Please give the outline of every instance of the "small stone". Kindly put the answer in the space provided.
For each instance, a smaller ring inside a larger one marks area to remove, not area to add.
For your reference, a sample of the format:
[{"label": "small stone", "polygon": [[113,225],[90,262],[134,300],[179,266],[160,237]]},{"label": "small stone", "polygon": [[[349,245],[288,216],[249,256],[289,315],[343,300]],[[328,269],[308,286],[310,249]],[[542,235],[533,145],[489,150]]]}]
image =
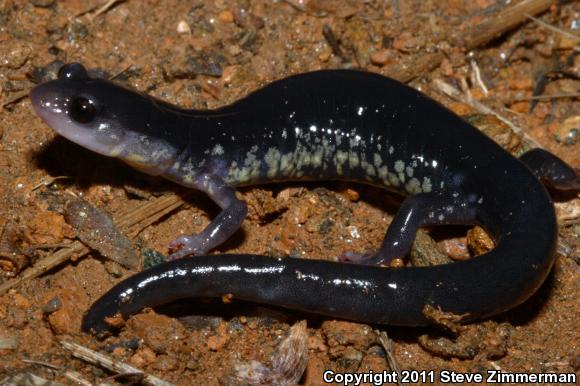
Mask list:
[{"label": "small stone", "polygon": [[229,340],[229,336],[226,329],[226,323],[221,322],[218,327],[216,335],[213,335],[208,338],[207,343],[208,348],[213,351],[219,351],[224,348]]},{"label": "small stone", "polygon": [[386,49],[382,49],[371,53],[370,58],[371,63],[378,66],[383,66],[392,60],[393,56],[391,51]]},{"label": "small stone", "polygon": [[470,258],[467,248],[466,244],[466,240],[465,236],[460,238],[456,238],[443,240],[438,243],[444,253],[448,255],[451,259],[456,260],[466,260]]},{"label": "small stone", "polygon": [[178,22],[177,27],[177,32],[181,34],[186,34],[184,33],[190,34],[191,32],[191,31],[190,27],[186,21],[181,20],[181,21]]},{"label": "small stone", "polygon": [[126,350],[124,347],[118,346],[116,347],[115,347],[112,353],[114,356],[121,357],[125,355],[126,354]]},{"label": "small stone", "polygon": [[565,144],[571,146],[577,143],[578,139],[580,135],[580,115],[571,116],[564,120],[557,130],[556,129],[555,137],[557,141]]},{"label": "small stone", "polygon": [[234,13],[229,10],[223,10],[225,11],[221,11],[218,16],[218,19],[223,22],[230,23],[234,21]]},{"label": "small stone", "polygon": [[238,69],[236,65],[232,65],[224,67],[221,79],[224,83],[230,83],[233,77],[237,74]]},{"label": "small stone", "polygon": [[173,345],[179,345],[179,342],[187,336],[183,325],[176,320],[163,315],[159,315],[152,311],[139,314],[129,319],[128,326],[133,330],[136,337],[143,340],[146,345],[159,354],[167,353]]},{"label": "small stone", "polygon": [[476,226],[468,231],[467,236],[467,243],[468,247],[472,252],[476,256],[489,252],[490,250],[494,248],[495,244],[492,238],[487,234],[483,228]]},{"label": "small stone", "polygon": [[322,329],[323,333],[326,337],[328,346],[332,347],[340,345],[343,346],[352,346],[359,351],[366,351],[376,340],[376,336],[373,331],[372,328],[367,325],[343,321],[325,321],[322,325]]},{"label": "small stone", "polygon": [[453,75],[453,68],[450,61],[446,58],[444,58],[441,63],[440,66],[441,73],[445,76],[450,77]]},{"label": "small stone", "polygon": [[393,41],[393,48],[399,51],[405,52],[408,51],[412,37],[411,33],[407,31],[405,31],[396,38]]},{"label": "small stone", "polygon": [[321,50],[321,51],[318,56],[319,60],[322,62],[327,62],[330,58],[332,54],[332,51],[329,46],[326,48]]},{"label": "small stone", "polygon": [[174,370],[178,368],[179,364],[177,360],[174,356],[164,355],[160,355],[157,359],[152,365],[153,368],[157,370],[165,371],[165,372]]},{"label": "small stone", "polygon": [[156,356],[155,352],[151,349],[147,347],[143,347],[138,349],[136,353],[131,357],[130,361],[135,367],[141,368],[147,365],[152,363],[156,361]]},{"label": "small stone", "polygon": [[321,337],[315,335],[308,337],[308,339],[307,344],[309,349],[314,350],[320,352],[325,352],[329,349],[328,348]]},{"label": "small stone", "polygon": [[30,308],[31,305],[29,300],[22,295],[18,293],[16,293],[13,298],[14,300],[14,304],[15,306],[23,309],[27,309]]},{"label": "small stone", "polygon": [[62,302],[58,296],[55,296],[43,305],[42,309],[43,313],[47,314],[51,314],[54,312],[58,311],[62,306]]}]

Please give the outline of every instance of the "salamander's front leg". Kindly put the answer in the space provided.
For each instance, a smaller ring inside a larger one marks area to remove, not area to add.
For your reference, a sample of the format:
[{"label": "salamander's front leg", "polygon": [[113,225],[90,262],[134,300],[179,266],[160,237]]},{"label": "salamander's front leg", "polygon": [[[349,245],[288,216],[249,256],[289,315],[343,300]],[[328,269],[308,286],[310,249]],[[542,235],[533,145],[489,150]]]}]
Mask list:
[{"label": "salamander's front leg", "polygon": [[172,260],[190,255],[202,255],[213,249],[228,239],[241,225],[247,213],[247,207],[246,203],[238,199],[235,194],[235,189],[227,185],[220,179],[214,176],[208,175],[202,175],[197,178],[195,187],[207,193],[212,200],[223,209],[216,218],[200,233],[186,236],[181,236],[169,243],[170,250],[177,250],[168,257]]},{"label": "salamander's front leg", "polygon": [[458,193],[450,195],[445,195],[434,193],[423,193],[406,198],[389,226],[380,249],[375,254],[365,255],[347,254],[343,256],[343,260],[364,264],[388,265],[394,258],[402,258],[409,252],[414,241],[417,230],[422,226],[452,224],[473,224],[477,216],[477,208],[476,199],[474,195],[468,197]]}]

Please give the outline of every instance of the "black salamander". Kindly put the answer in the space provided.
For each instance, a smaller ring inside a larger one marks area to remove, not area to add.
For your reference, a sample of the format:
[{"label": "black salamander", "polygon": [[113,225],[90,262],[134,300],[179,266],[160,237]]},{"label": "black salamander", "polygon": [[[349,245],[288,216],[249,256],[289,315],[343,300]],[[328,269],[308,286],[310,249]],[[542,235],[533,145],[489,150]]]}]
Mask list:
[{"label": "black salamander", "polygon": [[[175,250],[171,261],[130,277],[112,288],[89,309],[83,319],[82,330],[100,334],[110,329],[104,318],[120,313],[125,319],[143,308],[184,298],[213,297],[230,294],[236,298],[369,323],[415,326],[428,324],[422,312],[425,305],[433,305],[457,314],[468,314],[472,319],[489,317],[515,307],[530,297],[544,281],[553,264],[557,229],[553,205],[539,178],[563,189],[578,189],[577,173],[548,152],[532,150],[517,160],[468,123],[418,91],[380,75],[358,71],[328,70],[301,74],[277,81],[230,105],[214,110],[185,110],[106,81],[89,77],[83,66],[75,62],[62,68],[58,79],[36,86],[30,94],[36,113],[59,134],[95,152],[120,159],[149,174],[160,175],[179,184],[206,192],[223,210],[200,234],[179,237],[169,245]],[[234,187],[289,180],[338,180],[357,181],[395,190],[408,196],[397,213],[377,253],[359,258],[358,264],[248,255],[203,256],[231,236],[240,226],[247,212],[245,203],[236,197]],[[466,261],[447,265],[390,269],[379,266],[408,253],[418,227],[430,225],[480,223],[494,238],[498,246],[489,253]]]}]

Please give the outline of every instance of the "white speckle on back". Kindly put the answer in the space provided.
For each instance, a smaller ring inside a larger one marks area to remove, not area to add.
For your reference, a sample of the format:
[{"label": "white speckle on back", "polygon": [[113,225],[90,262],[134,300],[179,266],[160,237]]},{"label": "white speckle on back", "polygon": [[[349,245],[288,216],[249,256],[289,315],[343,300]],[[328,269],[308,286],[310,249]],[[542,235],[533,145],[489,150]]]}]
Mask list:
[{"label": "white speckle on back", "polygon": [[423,178],[422,189],[424,193],[428,193],[432,191],[432,185],[431,180],[429,177],[425,177]]},{"label": "white speckle on back", "polygon": [[405,163],[401,160],[396,160],[394,165],[394,169],[397,173],[401,173],[404,171],[405,167]]},{"label": "white speckle on back", "polygon": [[377,168],[381,167],[383,163],[381,155],[378,153],[374,153],[373,156],[373,163],[376,168]]},{"label": "white speckle on back", "polygon": [[220,144],[216,144],[212,150],[211,153],[213,155],[220,155],[224,154],[224,149]]}]

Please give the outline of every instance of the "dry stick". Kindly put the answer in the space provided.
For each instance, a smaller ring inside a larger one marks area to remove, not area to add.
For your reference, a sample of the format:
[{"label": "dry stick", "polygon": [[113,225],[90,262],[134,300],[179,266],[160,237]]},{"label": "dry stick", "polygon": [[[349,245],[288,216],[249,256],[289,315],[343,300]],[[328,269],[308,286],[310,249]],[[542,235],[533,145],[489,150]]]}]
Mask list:
[{"label": "dry stick", "polygon": [[106,12],[115,5],[124,1],[126,0],[109,0],[100,7],[95,13],[95,14],[91,16],[94,18]]},{"label": "dry stick", "polygon": [[557,3],[557,0],[525,0],[501,10],[497,16],[488,18],[486,21],[474,27],[465,40],[465,47],[470,50],[485,44],[504,33],[516,27],[527,20],[529,15],[536,15],[544,12]]},{"label": "dry stick", "polygon": [[[536,15],[545,12],[551,6],[556,4],[556,0],[525,0],[507,7],[501,11],[495,16],[476,26],[469,32],[464,40],[464,46],[467,51],[472,50],[491,41],[495,38],[528,20],[528,15]],[[404,83],[406,83],[432,70],[440,65],[445,56],[441,51],[434,53],[428,53],[418,58],[413,60],[412,65],[405,64],[386,67],[382,73],[387,76],[394,78]]]},{"label": "dry stick", "polygon": [[[158,198],[154,200],[140,205],[121,215],[116,222],[117,226],[125,233],[132,237],[139,233],[143,228],[157,221],[165,215],[179,207],[184,203],[182,199],[175,195],[166,195]],[[83,245],[80,241],[74,241],[70,245],[43,259],[38,262],[32,267],[28,269],[19,277],[8,281],[0,285],[0,295],[23,282],[37,277],[59,265],[74,255],[82,256],[88,253],[89,249]]]},{"label": "dry stick", "polygon": [[521,97],[513,98],[509,101],[514,102],[524,101],[537,100],[548,100],[552,99],[571,98],[578,98],[580,97],[580,93],[560,93],[562,94],[542,95],[531,96],[525,97]]},{"label": "dry stick", "polygon": [[141,370],[125,363],[114,359],[108,356],[95,351],[76,343],[68,341],[60,341],[60,343],[64,349],[72,353],[72,355],[85,361],[93,364],[97,364],[117,373],[131,375],[137,374],[143,377],[142,382],[145,384],[156,386],[172,386],[174,385],[154,376],[145,373]]},{"label": "dry stick", "polygon": [[[390,369],[397,374],[401,374],[396,360],[394,356],[393,349],[393,341],[389,337],[386,331],[374,330],[378,335],[379,342],[385,351],[387,361]],[[397,385],[402,385],[402,384],[398,376],[397,378]]]},{"label": "dry stick", "polygon": [[15,93],[12,97],[2,103],[2,107],[6,107],[21,100],[22,99],[28,96],[29,92],[29,90],[25,90],[23,91],[19,91]]},{"label": "dry stick", "polygon": [[512,131],[523,138],[535,147],[542,147],[538,142],[528,135],[520,128],[503,116],[480,102],[470,97],[463,94],[463,93],[453,86],[440,79],[435,79],[434,83],[441,92],[456,100],[471,106],[484,114],[489,114],[493,115],[510,127]]},{"label": "dry stick", "polygon": [[[62,373],[66,378],[74,382],[75,385],[88,386],[93,385],[88,381],[83,378],[81,374],[75,371],[71,370],[67,370]],[[29,364],[46,367],[52,370],[58,371],[62,371],[63,369],[62,367],[47,362],[25,359],[23,359],[22,362]]]},{"label": "dry stick", "polygon": [[[573,40],[578,41],[580,42],[580,36],[574,35],[574,34],[560,28],[554,26],[541,20],[530,15],[526,15],[526,17],[533,21],[542,27],[543,27],[555,33],[560,34],[569,38]],[[576,51],[579,47],[573,47]]]},{"label": "dry stick", "polygon": [[77,385],[86,386],[93,386],[93,384],[87,380],[79,373],[75,371],[71,370],[66,370],[63,374],[65,378],[66,378],[73,382],[73,384]]},{"label": "dry stick", "polygon": [[50,270],[67,260],[74,255],[83,255],[89,252],[88,248],[78,241],[75,241],[66,248],[64,248],[53,254],[39,261],[32,267],[26,270],[22,275],[17,278],[12,279],[0,285],[0,295],[23,282],[37,277]]},{"label": "dry stick", "polygon": [[116,225],[122,230],[127,229],[137,224],[162,211],[166,208],[177,204],[182,205],[183,201],[179,196],[172,194],[168,194],[144,203],[138,206],[121,213],[115,221]]},{"label": "dry stick", "polygon": [[166,215],[172,212],[176,209],[183,205],[185,203],[180,199],[175,197],[173,201],[166,202],[151,208],[148,216],[143,218],[143,220],[128,227],[127,227],[125,232],[129,237],[134,238],[138,234],[145,228],[154,223]]}]

